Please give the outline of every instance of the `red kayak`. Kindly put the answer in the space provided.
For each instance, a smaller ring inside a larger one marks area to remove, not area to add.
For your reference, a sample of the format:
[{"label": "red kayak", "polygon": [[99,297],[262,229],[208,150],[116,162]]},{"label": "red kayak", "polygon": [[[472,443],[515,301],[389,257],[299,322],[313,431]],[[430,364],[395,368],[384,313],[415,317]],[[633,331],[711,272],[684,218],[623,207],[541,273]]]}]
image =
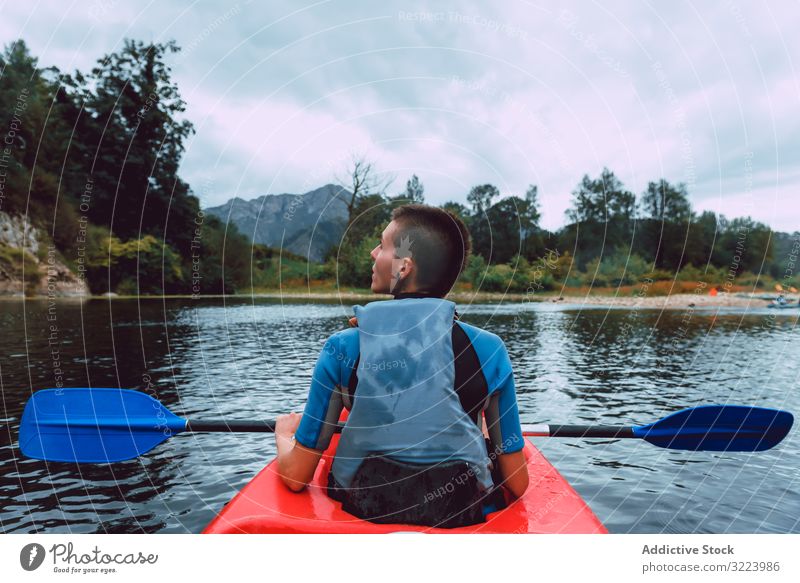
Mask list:
[{"label": "red kayak", "polygon": [[276,471],[274,460],[249,482],[220,512],[204,530],[204,534],[249,533],[369,534],[401,532],[448,533],[486,533],[499,534],[522,533],[568,533],[572,534],[607,533],[606,529],[585,502],[533,444],[527,441],[524,451],[527,461],[530,483],[525,495],[504,509],[488,515],[486,522],[466,527],[448,529],[411,525],[375,524],[361,520],[342,510],[340,503],[328,497],[326,491],[327,477],[339,437],[335,434],[329,447],[324,454],[311,483],[302,493],[292,493],[282,482]]}]

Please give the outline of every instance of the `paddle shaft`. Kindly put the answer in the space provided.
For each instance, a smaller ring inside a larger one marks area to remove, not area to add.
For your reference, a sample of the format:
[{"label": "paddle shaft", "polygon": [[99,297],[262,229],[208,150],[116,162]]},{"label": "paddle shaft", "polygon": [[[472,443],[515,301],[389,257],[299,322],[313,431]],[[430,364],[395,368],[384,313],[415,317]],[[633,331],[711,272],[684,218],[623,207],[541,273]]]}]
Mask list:
[{"label": "paddle shaft", "polygon": [[[552,437],[603,438],[634,438],[633,427],[596,425],[522,425],[523,435],[530,436]],[[257,421],[194,420],[186,422],[186,431],[201,432],[275,432],[275,420]],[[340,433],[344,425],[338,423],[334,431]]]},{"label": "paddle shaft", "polygon": [[275,430],[275,420],[259,421],[241,421],[233,420],[229,421],[223,420],[197,420],[191,421],[187,420],[186,425],[186,431],[195,432],[262,432],[273,433]]},{"label": "paddle shaft", "polygon": [[632,438],[636,437],[632,427],[597,425],[572,425],[543,424],[539,425],[522,425],[523,435],[533,437],[565,437],[588,438]]}]

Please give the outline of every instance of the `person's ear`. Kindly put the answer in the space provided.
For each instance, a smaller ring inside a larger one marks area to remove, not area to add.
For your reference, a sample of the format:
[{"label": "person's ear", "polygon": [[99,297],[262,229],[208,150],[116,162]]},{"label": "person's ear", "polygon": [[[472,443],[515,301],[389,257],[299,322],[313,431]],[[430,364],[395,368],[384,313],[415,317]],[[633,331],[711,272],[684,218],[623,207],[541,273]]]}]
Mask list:
[{"label": "person's ear", "polygon": [[397,275],[398,279],[408,277],[412,271],[413,267],[413,263],[411,259],[406,257],[402,259],[402,264],[399,269]]}]

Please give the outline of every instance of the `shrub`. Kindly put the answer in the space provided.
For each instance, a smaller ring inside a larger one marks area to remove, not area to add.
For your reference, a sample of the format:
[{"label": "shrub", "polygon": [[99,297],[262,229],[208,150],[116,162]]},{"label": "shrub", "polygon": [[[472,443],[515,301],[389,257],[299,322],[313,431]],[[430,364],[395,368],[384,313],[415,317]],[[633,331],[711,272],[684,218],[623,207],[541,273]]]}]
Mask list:
[{"label": "shrub", "polygon": [[93,292],[117,291],[121,285],[123,293],[172,293],[183,281],[183,270],[179,256],[171,247],[152,235],[146,235],[139,239],[132,239],[124,242],[112,235],[101,238],[93,236],[87,251],[87,272],[89,276],[89,282]]},{"label": "shrub", "polygon": [[504,264],[490,266],[487,271],[481,287],[482,291],[495,292],[506,291],[511,283],[513,270],[509,265]]},{"label": "shrub", "polygon": [[465,269],[462,276],[466,282],[470,283],[475,290],[481,289],[483,286],[483,281],[487,273],[487,264],[482,256],[477,254],[471,256]]}]

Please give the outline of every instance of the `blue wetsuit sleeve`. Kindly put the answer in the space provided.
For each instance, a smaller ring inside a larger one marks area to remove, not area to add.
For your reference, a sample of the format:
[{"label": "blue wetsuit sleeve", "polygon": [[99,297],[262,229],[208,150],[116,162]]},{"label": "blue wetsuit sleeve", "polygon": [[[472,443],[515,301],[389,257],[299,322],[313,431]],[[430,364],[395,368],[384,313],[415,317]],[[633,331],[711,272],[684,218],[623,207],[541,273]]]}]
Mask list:
[{"label": "blue wetsuit sleeve", "polygon": [[502,344],[498,354],[498,373],[496,390],[497,400],[497,412],[499,420],[501,442],[497,445],[503,454],[513,453],[522,450],[525,443],[522,432],[516,395],[514,377],[510,359],[506,347]]},{"label": "blue wetsuit sleeve", "polygon": [[333,425],[338,421],[342,406],[341,394],[338,389],[341,384],[340,378],[341,374],[341,349],[338,335],[334,334],[326,342],[319,356],[313,371],[309,394],[299,426],[295,434],[296,441],[307,448],[322,450],[327,448],[333,433]]}]

